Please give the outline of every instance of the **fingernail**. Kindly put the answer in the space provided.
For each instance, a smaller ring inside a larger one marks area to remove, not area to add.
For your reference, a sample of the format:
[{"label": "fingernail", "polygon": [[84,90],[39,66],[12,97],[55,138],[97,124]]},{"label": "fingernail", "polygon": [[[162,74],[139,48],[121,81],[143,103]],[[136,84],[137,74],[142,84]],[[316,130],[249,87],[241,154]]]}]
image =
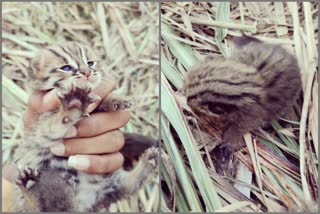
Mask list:
[{"label": "fingernail", "polygon": [[68,165],[71,167],[75,168],[79,170],[87,170],[89,167],[90,163],[89,159],[85,156],[79,155],[75,155],[77,156],[70,156],[68,160]]},{"label": "fingernail", "polygon": [[50,146],[50,150],[53,154],[58,155],[64,155],[65,151],[65,147],[63,143],[60,143],[55,145],[51,147]]},{"label": "fingernail", "polygon": [[77,133],[77,129],[73,126],[69,128],[66,133],[64,137],[67,138],[69,138],[76,137]]},{"label": "fingernail", "polygon": [[49,91],[44,97],[43,100],[44,104],[47,104],[51,102],[49,101],[51,101],[57,96],[55,90],[53,90]]}]

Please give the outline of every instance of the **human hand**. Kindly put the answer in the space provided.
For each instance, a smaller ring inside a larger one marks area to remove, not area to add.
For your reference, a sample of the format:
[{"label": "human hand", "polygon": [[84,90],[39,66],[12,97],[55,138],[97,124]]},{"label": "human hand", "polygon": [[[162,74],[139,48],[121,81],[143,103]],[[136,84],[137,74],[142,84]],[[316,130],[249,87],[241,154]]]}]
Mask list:
[{"label": "human hand", "polygon": [[[118,129],[125,125],[130,118],[129,112],[126,109],[121,111],[106,113],[96,113],[92,114],[88,117],[81,120],[73,127],[68,130],[63,143],[57,144],[50,148],[51,152],[56,155],[68,157],[68,165],[82,171],[89,173],[107,173],[112,172],[118,169],[122,166],[124,159],[122,155],[119,151],[124,145],[124,139],[123,135]],[[53,110],[59,106],[60,102],[54,90],[47,93],[39,92],[30,96],[27,109],[24,118],[25,131],[27,131],[36,120],[40,112],[43,112]],[[104,81],[92,91],[103,99],[105,97],[114,89],[115,84],[108,81]],[[89,106],[90,112],[92,111],[98,106],[101,101],[97,101]]]},{"label": "human hand", "polygon": [[2,212],[14,212],[15,210],[13,208],[13,203],[12,203],[14,200],[13,188],[13,184],[8,181],[7,180],[2,178]]}]

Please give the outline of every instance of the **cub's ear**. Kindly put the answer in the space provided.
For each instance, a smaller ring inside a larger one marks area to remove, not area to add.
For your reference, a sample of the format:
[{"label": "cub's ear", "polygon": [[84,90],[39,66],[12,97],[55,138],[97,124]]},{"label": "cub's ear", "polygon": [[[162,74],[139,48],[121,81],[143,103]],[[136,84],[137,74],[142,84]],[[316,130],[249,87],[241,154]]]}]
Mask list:
[{"label": "cub's ear", "polygon": [[243,35],[239,37],[234,37],[232,40],[233,43],[237,46],[242,46],[246,45],[250,43],[262,43],[262,41],[254,37],[249,36],[245,35]]}]

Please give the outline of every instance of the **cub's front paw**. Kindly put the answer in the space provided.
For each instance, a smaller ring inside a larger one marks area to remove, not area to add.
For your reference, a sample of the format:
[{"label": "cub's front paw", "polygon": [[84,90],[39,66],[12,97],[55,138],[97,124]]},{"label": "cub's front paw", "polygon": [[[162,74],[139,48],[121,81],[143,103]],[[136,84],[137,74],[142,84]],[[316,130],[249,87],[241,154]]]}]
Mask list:
[{"label": "cub's front paw", "polygon": [[86,111],[87,107],[91,104],[95,102],[100,99],[100,97],[92,93],[91,92],[91,88],[87,87],[88,88],[80,88],[73,85],[72,87],[67,93],[63,94],[58,94],[60,100],[62,105],[64,114],[62,119],[62,123],[66,125],[73,124],[88,114]]},{"label": "cub's front paw", "polygon": [[111,101],[110,106],[110,110],[113,111],[123,110],[131,107],[132,105],[133,104],[129,101],[123,100],[111,100],[110,103]]},{"label": "cub's front paw", "polygon": [[116,97],[107,98],[109,97],[107,97],[100,105],[98,108],[98,111],[111,112],[113,112],[130,108],[132,106],[132,102],[128,100],[124,100],[120,98]]},{"label": "cub's front paw", "polygon": [[98,100],[99,98],[98,96],[92,93],[91,92],[91,88],[89,87],[84,88],[80,88],[74,85],[73,85],[69,91],[63,94],[58,92],[58,96],[61,102],[63,107],[66,109],[78,109],[82,111],[87,108],[90,104]]},{"label": "cub's front paw", "polygon": [[152,148],[147,149],[144,154],[143,154],[141,158],[143,161],[143,162],[147,164],[147,166],[148,166],[154,169],[157,167],[159,158],[160,156],[160,152],[159,148],[154,147],[150,147]]},{"label": "cub's front paw", "polygon": [[15,179],[15,183],[21,187],[28,189],[32,188],[37,181],[38,181],[39,177],[39,171],[36,169],[32,169],[27,167],[19,171],[18,177]]}]

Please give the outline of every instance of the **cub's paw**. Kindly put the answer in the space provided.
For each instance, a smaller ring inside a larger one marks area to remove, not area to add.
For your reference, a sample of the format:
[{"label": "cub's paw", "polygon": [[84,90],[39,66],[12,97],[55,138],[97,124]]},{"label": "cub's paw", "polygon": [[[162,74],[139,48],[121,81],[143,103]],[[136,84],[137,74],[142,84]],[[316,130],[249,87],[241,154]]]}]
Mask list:
[{"label": "cub's paw", "polygon": [[130,101],[117,99],[111,99],[110,102],[110,110],[113,111],[117,111],[126,109],[131,107],[132,105],[132,103]]},{"label": "cub's paw", "polygon": [[237,151],[233,149],[235,148],[229,147],[229,145],[223,143],[215,147],[211,153],[214,161],[214,165],[217,173],[221,175],[225,175],[234,176],[236,172],[236,159],[234,159],[234,153]]},{"label": "cub's paw", "polygon": [[69,91],[62,94],[63,93],[57,93],[58,96],[61,102],[63,107],[66,109],[79,109],[83,111],[92,103],[93,103],[99,99],[99,97],[98,96],[91,93],[91,89],[90,87],[82,88],[76,87],[74,84]]},{"label": "cub's paw", "polygon": [[160,158],[160,152],[159,148],[154,147],[150,147],[152,148],[147,149],[143,155],[142,154],[141,160],[148,166],[154,169],[157,167],[159,158]]},{"label": "cub's paw", "polygon": [[28,189],[32,188],[37,181],[38,181],[40,173],[39,172],[37,169],[32,169],[28,167],[21,170],[19,170],[19,172],[18,176],[15,180],[15,183],[19,186]]},{"label": "cub's paw", "polygon": [[91,104],[95,102],[100,99],[100,97],[92,93],[91,94],[91,89],[90,87],[82,88],[77,87],[73,85],[71,89],[67,92],[63,94],[59,93],[58,92],[58,96],[61,102],[63,109],[64,114],[62,119],[62,123],[67,125],[76,123],[80,119],[88,114],[86,111],[87,107]]},{"label": "cub's paw", "polygon": [[132,106],[132,102],[128,100],[123,100],[120,98],[109,98],[107,97],[100,105],[98,108],[99,111],[112,112],[113,112],[130,108]]},{"label": "cub's paw", "polygon": [[132,105],[133,104],[129,101],[125,100],[113,100],[112,102],[113,110],[116,111],[123,110],[131,107]]},{"label": "cub's paw", "polygon": [[129,108],[133,105],[132,102],[133,101],[125,100],[124,103],[124,108]]},{"label": "cub's paw", "polygon": [[231,159],[234,152],[234,150],[232,148],[228,147],[228,145],[221,143],[223,144],[220,144],[213,149],[213,151],[219,161],[219,162],[224,163],[229,162],[227,161]]}]

